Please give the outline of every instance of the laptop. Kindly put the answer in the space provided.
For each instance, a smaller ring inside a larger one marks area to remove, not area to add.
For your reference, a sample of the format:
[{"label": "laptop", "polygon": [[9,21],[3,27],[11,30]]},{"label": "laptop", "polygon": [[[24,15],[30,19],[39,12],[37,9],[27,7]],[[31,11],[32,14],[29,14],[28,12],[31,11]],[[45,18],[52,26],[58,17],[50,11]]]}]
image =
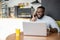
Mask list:
[{"label": "laptop", "polygon": [[24,35],[31,36],[47,36],[47,24],[45,23],[40,23],[36,22],[38,23],[34,22],[23,22],[23,27]]}]

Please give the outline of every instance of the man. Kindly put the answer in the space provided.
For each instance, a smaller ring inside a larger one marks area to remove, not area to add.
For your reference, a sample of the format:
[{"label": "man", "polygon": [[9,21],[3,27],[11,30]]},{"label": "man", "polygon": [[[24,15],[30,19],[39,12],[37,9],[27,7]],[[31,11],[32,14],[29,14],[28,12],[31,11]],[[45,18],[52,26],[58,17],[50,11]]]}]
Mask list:
[{"label": "man", "polygon": [[43,21],[47,23],[49,26],[50,24],[49,28],[50,30],[49,31],[53,33],[58,32],[59,32],[59,28],[57,24],[54,19],[46,15],[44,15],[45,9],[43,6],[39,6],[37,9],[37,10],[33,15],[32,19],[31,20],[35,22],[39,22]]}]

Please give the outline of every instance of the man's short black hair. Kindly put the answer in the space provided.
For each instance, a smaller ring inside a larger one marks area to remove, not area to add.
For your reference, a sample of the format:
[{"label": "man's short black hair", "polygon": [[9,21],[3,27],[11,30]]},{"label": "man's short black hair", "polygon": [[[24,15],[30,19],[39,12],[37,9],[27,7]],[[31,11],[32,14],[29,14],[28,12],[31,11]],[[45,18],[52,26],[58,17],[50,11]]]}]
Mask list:
[{"label": "man's short black hair", "polygon": [[45,11],[45,7],[41,6],[37,7],[40,8],[44,9],[42,10]]}]

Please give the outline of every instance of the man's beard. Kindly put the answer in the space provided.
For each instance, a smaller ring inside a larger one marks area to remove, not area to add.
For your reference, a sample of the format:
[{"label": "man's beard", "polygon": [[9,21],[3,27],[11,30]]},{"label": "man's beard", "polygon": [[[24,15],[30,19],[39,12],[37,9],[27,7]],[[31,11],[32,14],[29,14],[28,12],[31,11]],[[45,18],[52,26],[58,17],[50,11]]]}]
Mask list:
[{"label": "man's beard", "polygon": [[42,19],[44,15],[43,13],[39,18],[38,16],[38,19]]}]

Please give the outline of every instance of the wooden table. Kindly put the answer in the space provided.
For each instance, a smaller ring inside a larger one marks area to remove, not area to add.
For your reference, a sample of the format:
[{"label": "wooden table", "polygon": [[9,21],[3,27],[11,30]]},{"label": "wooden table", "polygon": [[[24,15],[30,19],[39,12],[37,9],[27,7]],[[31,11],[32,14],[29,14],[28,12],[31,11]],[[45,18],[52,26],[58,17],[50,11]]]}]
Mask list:
[{"label": "wooden table", "polygon": [[[36,37],[32,36],[24,36],[22,32],[20,35],[21,35],[21,39],[19,40],[60,40],[60,33],[58,34],[59,33],[54,33],[50,35],[47,37],[38,37],[34,36]],[[8,40],[15,40],[15,33],[14,33],[10,35],[5,39]]]}]

